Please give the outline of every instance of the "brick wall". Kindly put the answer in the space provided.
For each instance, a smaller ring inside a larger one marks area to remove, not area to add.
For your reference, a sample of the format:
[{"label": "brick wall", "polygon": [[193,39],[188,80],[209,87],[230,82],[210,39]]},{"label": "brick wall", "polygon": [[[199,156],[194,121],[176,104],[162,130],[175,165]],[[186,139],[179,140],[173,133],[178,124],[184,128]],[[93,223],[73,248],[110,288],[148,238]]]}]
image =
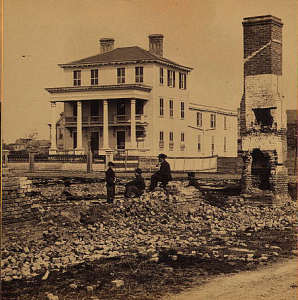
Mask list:
[{"label": "brick wall", "polygon": [[2,171],[2,222],[3,224],[28,221],[33,219],[33,215],[31,210],[32,198],[27,196],[30,191],[31,193],[31,181],[24,177],[17,177],[12,171],[7,168],[3,168]]}]

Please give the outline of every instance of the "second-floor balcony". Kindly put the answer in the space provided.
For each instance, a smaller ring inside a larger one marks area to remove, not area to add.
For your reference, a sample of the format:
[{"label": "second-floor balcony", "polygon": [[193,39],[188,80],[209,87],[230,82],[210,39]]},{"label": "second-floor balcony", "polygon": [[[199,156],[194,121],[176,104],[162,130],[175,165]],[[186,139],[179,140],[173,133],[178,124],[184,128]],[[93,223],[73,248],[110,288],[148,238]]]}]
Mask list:
[{"label": "second-floor balcony", "polygon": [[[108,119],[109,126],[126,125],[132,124],[131,123],[131,116],[129,115],[110,115]],[[90,126],[93,125],[97,126],[98,125],[103,125],[103,117],[101,116],[91,116],[87,117],[82,117],[82,125]],[[135,116],[135,120],[136,124],[142,125],[146,125],[147,123],[147,116],[142,114],[136,114]],[[66,117],[65,120],[66,126],[76,126],[77,124],[77,117],[75,116],[69,116],[71,117]]]}]

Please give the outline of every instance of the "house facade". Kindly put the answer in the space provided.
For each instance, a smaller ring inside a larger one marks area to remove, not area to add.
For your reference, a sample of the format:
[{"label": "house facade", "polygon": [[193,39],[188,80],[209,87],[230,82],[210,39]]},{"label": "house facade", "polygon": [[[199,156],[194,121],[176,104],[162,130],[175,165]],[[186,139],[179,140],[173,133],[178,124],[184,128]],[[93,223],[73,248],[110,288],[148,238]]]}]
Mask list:
[{"label": "house facade", "polygon": [[[188,78],[192,68],[184,66],[163,57],[163,34],[149,35],[149,51],[136,46],[132,47],[114,48],[114,39],[100,39],[100,54],[65,64],[58,65],[65,71],[64,87],[46,88],[50,95],[50,99],[52,110],[51,135],[51,154],[65,153],[78,154],[84,154],[90,149],[95,154],[105,154],[109,152],[140,156],[155,156],[162,152],[172,157],[203,156],[214,155],[237,156],[237,138],[232,142],[233,135],[220,142],[216,139],[223,139],[222,132],[227,121],[230,125],[230,132],[237,134],[237,114],[211,107],[207,109],[194,103],[190,103],[188,84]],[[197,112],[201,113],[204,118],[209,118],[212,111],[216,116],[216,121],[218,125],[211,128],[213,135],[208,133],[210,122],[203,121],[202,126],[197,126]],[[57,123],[55,111],[57,102],[63,102],[64,110]],[[198,136],[197,132],[202,132],[202,148],[198,151]],[[217,147],[212,148],[209,139],[213,139]]]}]

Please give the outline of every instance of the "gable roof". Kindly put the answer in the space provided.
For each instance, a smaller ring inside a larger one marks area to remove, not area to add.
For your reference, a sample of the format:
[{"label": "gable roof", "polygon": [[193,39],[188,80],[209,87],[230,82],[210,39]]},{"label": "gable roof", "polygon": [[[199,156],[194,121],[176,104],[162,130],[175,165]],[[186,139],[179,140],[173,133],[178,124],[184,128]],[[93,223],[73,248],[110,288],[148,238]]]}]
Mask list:
[{"label": "gable roof", "polygon": [[108,65],[130,63],[153,62],[171,66],[188,72],[193,69],[176,63],[161,56],[159,56],[144,49],[137,46],[132,47],[127,47],[117,48],[113,50],[92,56],[79,60],[64,64],[59,64],[60,67],[65,68],[78,67],[91,66]]}]

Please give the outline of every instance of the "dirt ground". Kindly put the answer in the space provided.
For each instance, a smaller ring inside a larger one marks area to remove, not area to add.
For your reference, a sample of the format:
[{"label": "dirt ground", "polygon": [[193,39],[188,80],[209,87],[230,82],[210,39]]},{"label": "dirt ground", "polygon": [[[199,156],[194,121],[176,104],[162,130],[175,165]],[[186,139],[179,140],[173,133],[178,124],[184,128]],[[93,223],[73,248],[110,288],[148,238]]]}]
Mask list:
[{"label": "dirt ground", "polygon": [[257,300],[261,299],[272,300],[297,300],[297,260],[296,258],[273,264],[269,266],[263,267],[253,271],[248,271],[232,275],[221,275],[213,278],[204,285],[176,295],[168,295],[162,299],[167,300],[239,300]]}]

